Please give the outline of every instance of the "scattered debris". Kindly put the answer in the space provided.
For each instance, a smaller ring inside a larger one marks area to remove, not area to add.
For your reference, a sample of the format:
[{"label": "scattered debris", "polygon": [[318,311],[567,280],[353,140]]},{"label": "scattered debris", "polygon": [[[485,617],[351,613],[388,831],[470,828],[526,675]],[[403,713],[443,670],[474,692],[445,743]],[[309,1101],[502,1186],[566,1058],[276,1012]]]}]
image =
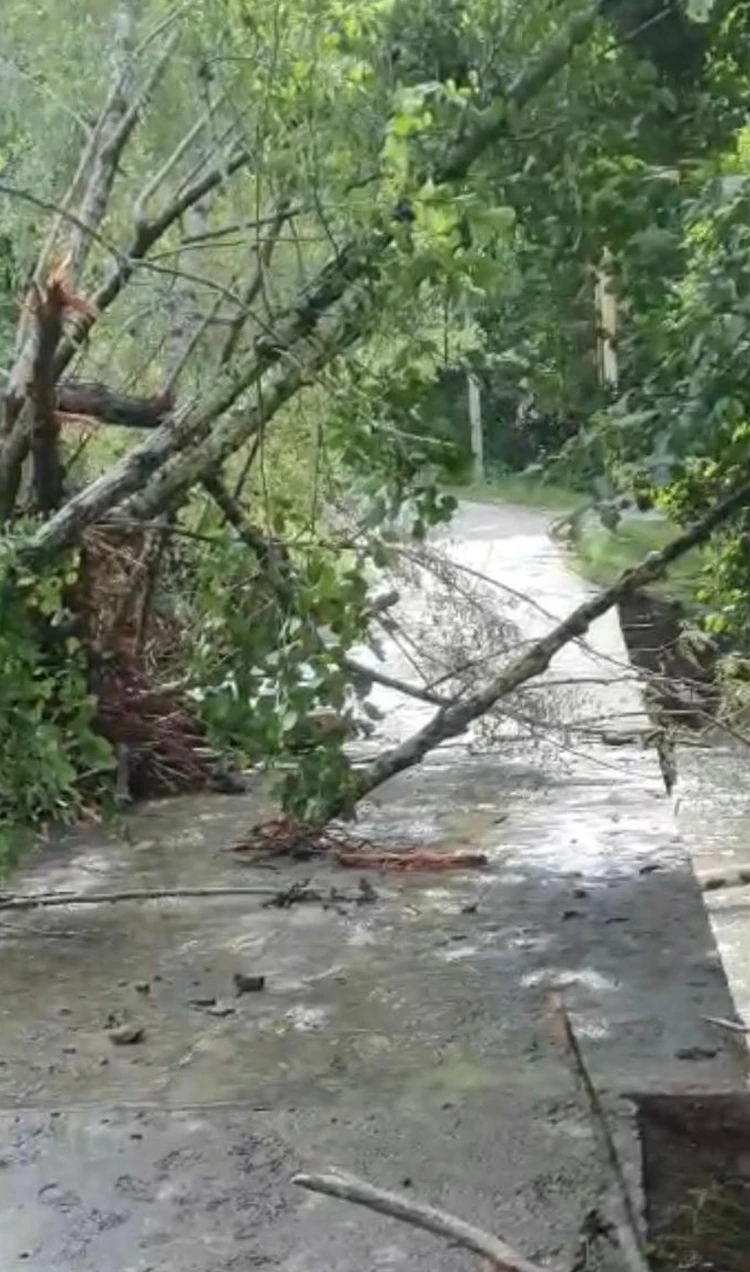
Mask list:
[{"label": "scattered debris", "polygon": [[255,825],[244,838],[233,845],[231,851],[253,862],[272,856],[284,855],[296,860],[309,860],[315,856],[328,856],[341,866],[354,868],[434,871],[481,867],[487,864],[486,854],[476,852],[446,852],[425,850],[417,845],[407,849],[393,850],[380,848],[366,838],[353,836],[350,831],[333,823],[304,822],[287,816],[279,816]]},{"label": "scattered debris", "polygon": [[378,893],[366,877],[362,876],[359,880],[359,895],[357,899],[357,904],[360,905],[375,903],[379,898]]},{"label": "scattered debris", "polygon": [[596,1251],[604,1244],[614,1248],[618,1247],[616,1227],[602,1215],[598,1208],[594,1207],[586,1213],[579,1230],[579,1238],[575,1256],[570,1272],[587,1272],[596,1266]]},{"label": "scattered debris", "polygon": [[723,1029],[741,1034],[749,1034],[750,1030],[744,1022],[713,1016],[703,1016],[702,1019],[708,1023]]},{"label": "scattered debris", "polygon": [[296,881],[286,888],[275,891],[270,898],[263,903],[263,908],[272,908],[287,909],[296,904],[308,902],[323,902],[323,894],[318,890],[309,887],[310,880],[306,879],[302,881]]},{"label": "scattered debris", "polygon": [[339,866],[399,871],[441,871],[479,868],[487,864],[486,854],[475,852],[450,852],[430,851],[416,848],[405,852],[369,850],[341,851],[335,855]]},{"label": "scattered debris", "polygon": [[16,896],[6,894],[0,896],[0,910],[23,910],[69,906],[110,904],[120,902],[131,902],[202,898],[244,896],[275,896],[275,889],[268,886],[181,887],[162,889],[133,889],[110,893],[84,892],[55,892]]},{"label": "scattered debris", "polygon": [[739,869],[722,873],[718,873],[706,876],[699,882],[703,891],[714,891],[726,888],[750,885],[750,869]]},{"label": "scattered debris", "polygon": [[266,980],[265,975],[259,975],[247,974],[240,972],[235,972],[233,976],[233,982],[238,996],[248,993],[259,992],[265,990]]},{"label": "scattered debris", "polygon": [[677,1059],[687,1061],[696,1061],[707,1060],[715,1058],[717,1054],[717,1049],[698,1045],[678,1049],[675,1054]]},{"label": "scattered debris", "polygon": [[213,1005],[208,1006],[204,1009],[208,1015],[218,1018],[225,1018],[235,1014],[236,1010],[234,1004],[219,1001],[215,1001]]},{"label": "scattered debris", "polygon": [[[346,832],[332,825],[299,820],[282,814],[254,825],[243,839],[234,844],[231,850],[237,854],[246,854],[254,861],[273,856],[288,856],[295,860],[308,860],[312,857],[334,854],[341,849],[352,845],[352,839]],[[363,846],[367,841],[357,839],[357,846]]]},{"label": "scattered debris", "polygon": [[141,1043],[145,1037],[145,1030],[144,1026],[136,1023],[126,1023],[118,1026],[110,1030],[108,1035],[110,1040],[114,1045],[121,1046],[129,1046]]}]

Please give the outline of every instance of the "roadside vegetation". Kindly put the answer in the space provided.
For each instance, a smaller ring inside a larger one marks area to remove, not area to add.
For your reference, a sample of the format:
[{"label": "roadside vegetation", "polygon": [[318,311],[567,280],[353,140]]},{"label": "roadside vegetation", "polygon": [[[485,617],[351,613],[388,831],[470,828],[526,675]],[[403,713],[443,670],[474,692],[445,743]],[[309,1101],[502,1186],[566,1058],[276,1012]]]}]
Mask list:
[{"label": "roadside vegetation", "polygon": [[[371,732],[371,677],[352,656],[383,619],[381,594],[406,551],[418,554],[432,527],[448,520],[471,463],[466,376],[480,385],[486,470],[508,475],[477,493],[552,507],[561,516],[587,500],[611,526],[611,507],[625,498],[664,515],[665,525],[623,522],[598,531],[592,517],[573,546],[580,567],[595,582],[607,585],[647,549],[665,550],[636,580],[661,586],[668,565],[679,592],[694,598],[704,630],[743,658],[750,643],[750,18],[746,5],[730,1],[408,4],[400,0],[170,7],[161,0],[108,0],[74,8],[7,0],[1,17],[4,116],[0,127],[0,824],[9,851],[20,826],[100,814],[112,799],[123,761],[135,795],[190,789],[209,780],[217,754],[276,773],[288,813],[323,818],[353,812],[365,791],[422,757],[544,669],[547,646],[524,659],[505,649],[486,680],[446,679],[439,695],[421,672],[410,693],[435,703],[435,726],[396,752],[355,773],[346,744]],[[309,720],[336,716],[338,728],[309,737]],[[594,612],[576,616],[554,638],[563,644]],[[618,602],[617,586],[595,601],[601,611]],[[665,541],[697,521],[696,536]]]}]

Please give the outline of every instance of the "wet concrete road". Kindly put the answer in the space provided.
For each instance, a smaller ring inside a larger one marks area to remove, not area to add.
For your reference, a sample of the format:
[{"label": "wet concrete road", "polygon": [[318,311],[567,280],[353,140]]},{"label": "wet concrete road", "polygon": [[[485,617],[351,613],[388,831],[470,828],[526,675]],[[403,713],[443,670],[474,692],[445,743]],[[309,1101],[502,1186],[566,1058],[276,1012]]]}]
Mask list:
[{"label": "wet concrete road", "polygon": [[[633,1170],[636,1156],[625,1092],[687,1085],[711,1088],[745,1081],[745,1044],[703,1020],[734,1011],[706,915],[651,754],[635,747],[538,754],[527,748],[472,755],[451,746],[383,790],[364,812],[364,830],[379,838],[484,849],[490,866],[470,875],[375,880],[375,904],[272,909],[249,897],[87,907],[5,916],[0,931],[0,1268],[54,1272],[207,1272],[265,1266],[291,1272],[350,1272],[355,1268],[464,1269],[476,1260],[416,1232],[337,1202],[297,1194],[288,1182],[295,1169],[343,1168],[414,1194],[498,1232],[531,1256],[568,1269],[581,1219],[604,1189],[587,1119],[550,1027],[548,993],[561,988]],[[247,869],[221,851],[258,817],[263,802],[259,791],[239,800],[208,797],[148,807],[131,820],[127,841],[85,835],[29,867],[15,882],[24,889],[252,884],[282,887],[311,868]],[[467,563],[535,594],[521,621],[535,632],[581,597],[581,585],[569,576],[537,513],[466,508],[457,523],[454,551]],[[622,685],[622,640],[613,619],[598,625],[588,649],[570,650],[549,673],[564,678],[610,667],[614,684],[582,687],[577,702],[631,720],[640,707],[631,685]],[[265,992],[235,998],[232,979],[236,971],[265,974]],[[115,1047],[108,1036],[113,1020],[143,1025],[142,1042]],[[315,866],[316,885],[357,890],[349,874]],[[386,725],[393,738],[414,723],[413,705],[401,715],[392,701]]]}]

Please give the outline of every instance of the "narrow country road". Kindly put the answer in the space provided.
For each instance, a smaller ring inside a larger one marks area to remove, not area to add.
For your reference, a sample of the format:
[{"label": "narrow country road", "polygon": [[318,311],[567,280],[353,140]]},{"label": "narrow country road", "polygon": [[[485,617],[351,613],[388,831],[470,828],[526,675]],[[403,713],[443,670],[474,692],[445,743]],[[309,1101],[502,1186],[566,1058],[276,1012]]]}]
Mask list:
[{"label": "narrow country road", "polygon": [[[711,1028],[704,1016],[730,1016],[733,1008],[705,910],[650,751],[577,742],[566,749],[446,747],[378,793],[363,813],[364,829],[378,838],[482,849],[490,860],[486,871],[447,877],[372,878],[379,897],[372,905],[268,907],[250,896],[74,908],[3,917],[0,939],[0,1268],[38,1272],[215,1272],[264,1267],[288,1272],[343,1272],[379,1268],[451,1272],[478,1266],[472,1257],[384,1218],[292,1189],[296,1169],[347,1168],[384,1187],[403,1189],[500,1234],[531,1258],[568,1270],[583,1215],[607,1191],[584,1108],[549,1027],[548,994],[561,989],[632,1168],[638,1167],[626,1091],[742,1083],[747,1072],[743,1040]],[[314,874],[317,884],[352,889],[357,879],[324,867],[285,864],[277,870],[243,867],[221,851],[259,816],[263,799],[258,790],[244,798],[202,797],[151,805],[135,815],[122,842],[87,833],[34,862],[14,881],[20,890],[234,884],[283,886]],[[539,512],[466,505],[450,530],[454,558],[531,600],[517,604],[513,618],[529,639],[582,598],[584,586],[568,572]],[[581,682],[566,699],[580,715],[632,723],[642,710],[634,685],[623,679],[625,653],[614,614],[598,622],[586,647],[569,649],[553,665],[549,678]],[[386,738],[403,737],[430,709],[379,690]],[[144,1029],[134,1046],[112,1045],[111,1025],[127,1020]],[[265,975],[265,991],[234,997],[236,972]],[[404,673],[392,650],[388,670]]]}]

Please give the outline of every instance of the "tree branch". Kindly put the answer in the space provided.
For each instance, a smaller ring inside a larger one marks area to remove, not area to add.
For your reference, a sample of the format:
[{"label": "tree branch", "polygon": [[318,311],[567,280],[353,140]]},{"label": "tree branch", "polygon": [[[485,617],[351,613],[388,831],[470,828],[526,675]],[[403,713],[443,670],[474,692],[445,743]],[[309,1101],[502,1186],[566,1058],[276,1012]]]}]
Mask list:
[{"label": "tree branch", "polygon": [[[278,888],[264,885],[237,886],[237,885],[206,887],[182,887],[162,889],[155,888],[132,889],[108,893],[69,893],[59,892],[34,894],[26,896],[0,896],[0,911],[25,911],[38,908],[56,908],[73,905],[102,905],[118,903],[195,898],[229,898],[235,896],[251,896],[274,897],[278,895]],[[337,894],[337,901],[358,900],[358,895]],[[323,899],[320,894],[311,889],[306,891],[309,899]]]},{"label": "tree branch", "polygon": [[269,266],[273,252],[284,224],[290,213],[291,203],[290,199],[283,199],[273,217],[269,234],[257,251],[257,262],[255,271],[241,296],[241,308],[232,323],[220,355],[219,366],[228,366],[233,356],[243,328],[249,314],[250,308],[263,288],[265,273]]},{"label": "tree branch", "polygon": [[[36,553],[58,548],[71,541],[89,521],[102,514],[140,486],[145,475],[155,474],[144,492],[132,501],[127,515],[152,517],[183,497],[190,486],[224,462],[231,452],[254,434],[305,383],[361,334],[350,321],[340,322],[337,337],[317,345],[313,353],[298,358],[295,347],[311,334],[360,278],[378,279],[381,259],[393,236],[393,218],[388,218],[363,242],[351,241],[322,268],[316,286],[304,292],[279,323],[273,338],[260,337],[249,360],[219,388],[205,408],[169,436],[158,430],[147,448],[139,448],[77,498],[35,536],[29,550]],[[481,152],[501,135],[506,125],[506,108],[522,106],[551,79],[593,28],[597,8],[575,15],[528,71],[521,74],[501,100],[477,116],[470,137],[450,146],[447,158],[432,171],[433,179],[441,183],[461,180]],[[199,178],[169,205],[163,215],[140,229],[129,254],[93,299],[99,312],[108,306],[129,279],[134,264],[184,211],[248,159],[246,151],[237,151],[227,164]],[[214,428],[214,422],[227,412],[243,392],[261,381],[268,371],[275,372],[253,409]],[[71,337],[61,343],[56,370],[62,372],[94,321],[90,315],[80,321]],[[193,446],[188,455],[177,455],[168,473],[157,472],[186,444]],[[356,306],[363,327],[369,311],[360,296]]]},{"label": "tree branch", "polygon": [[623,573],[613,584],[586,601],[498,675],[473,694],[437,712],[429,723],[401,744],[378,757],[357,775],[357,796],[358,800],[398,773],[412,767],[442,742],[463,733],[470,724],[490,710],[498,701],[546,670],[556,654],[571,641],[583,636],[595,620],[603,615],[625,595],[664,576],[671,564],[692,549],[706,542],[717,528],[750,503],[750,482],[728,495],[705,516],[659,552],[650,553],[640,565]]},{"label": "tree branch", "polygon": [[540,1265],[529,1261],[515,1251],[501,1239],[443,1211],[394,1193],[377,1188],[353,1176],[338,1173],[320,1174],[303,1174],[294,1175],[292,1182],[300,1187],[357,1204],[442,1237],[489,1260],[497,1272],[545,1272]]},{"label": "tree branch", "polygon": [[116,425],[127,428],[151,430],[164,423],[171,413],[174,404],[169,393],[145,398],[134,397],[118,393],[102,383],[70,380],[62,383],[57,390],[57,410],[64,414],[92,418],[104,424]]},{"label": "tree branch", "polygon": [[129,281],[135,269],[150,249],[185,212],[224,182],[230,176],[246,165],[249,160],[248,152],[243,148],[235,147],[224,163],[215,165],[171,201],[161,214],[137,228],[134,238],[109,277],[92,296],[88,314],[81,317],[68,336],[61,343],[56,361],[56,373],[61,375],[98,318],[115,300]]},{"label": "tree branch", "polygon": [[34,486],[37,506],[41,512],[49,512],[58,507],[63,497],[63,469],[59,452],[59,423],[57,418],[53,374],[54,355],[62,332],[66,300],[66,293],[61,278],[53,277],[44,289],[33,288],[36,325],[31,375],[27,391],[30,407],[31,441]]}]

